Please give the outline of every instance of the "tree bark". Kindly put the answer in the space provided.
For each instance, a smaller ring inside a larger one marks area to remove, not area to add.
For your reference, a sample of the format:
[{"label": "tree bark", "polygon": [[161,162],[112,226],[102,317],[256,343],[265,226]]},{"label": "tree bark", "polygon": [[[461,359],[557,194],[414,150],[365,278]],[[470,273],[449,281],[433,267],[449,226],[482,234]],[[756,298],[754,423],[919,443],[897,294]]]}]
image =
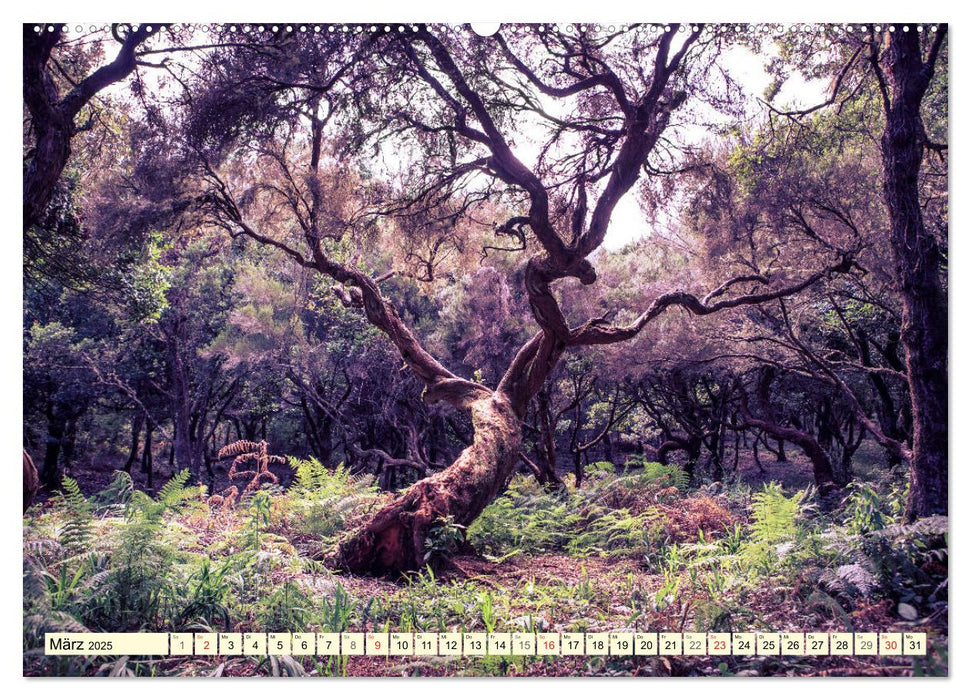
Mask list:
[{"label": "tree bark", "polygon": [[747,394],[742,390],[740,402],[740,412],[744,425],[762,430],[765,434],[778,440],[780,447],[786,440],[799,447],[812,462],[814,480],[822,495],[827,495],[837,488],[837,481],[829,455],[812,434],[793,427],[784,426],[775,419],[768,397],[771,383],[777,373],[774,367],[766,366],[760,370],[755,394],[759,404],[760,419],[753,417],[749,409]]},{"label": "tree bark", "polygon": [[58,408],[54,406],[47,409],[48,431],[45,443],[45,453],[40,475],[43,485],[50,491],[60,490],[62,477],[59,465],[61,449],[65,431],[66,421]]},{"label": "tree bark", "polygon": [[476,519],[497,494],[505,488],[519,459],[521,436],[519,420],[509,398],[502,393],[497,392],[474,401],[470,407],[475,432],[473,441],[447,469],[416,483],[373,516],[367,524],[339,546],[337,563],[341,568],[358,573],[385,574],[419,570],[425,563],[426,539],[437,524],[450,516],[457,525],[468,526]]},{"label": "tree bark", "polygon": [[948,352],[947,304],[941,281],[943,259],[935,235],[927,230],[923,219],[919,195],[919,177],[926,139],[920,113],[921,103],[934,72],[934,66],[946,32],[946,24],[939,28],[926,63],[922,54],[919,34],[897,25],[885,57],[885,97],[886,123],[881,142],[883,160],[884,192],[890,219],[890,239],[902,304],[901,338],[910,390],[913,419],[913,436],[910,464],[910,489],[905,517],[912,519],[948,512],[948,384],[947,380]]},{"label": "tree bark", "polygon": [[23,512],[25,512],[33,502],[37,492],[40,488],[40,479],[36,468],[31,458],[25,449],[23,449]]},{"label": "tree bark", "polygon": [[[556,440],[554,420],[550,400],[549,391],[544,389],[537,396],[537,411],[539,418],[541,443],[537,447],[540,458],[537,462],[539,469],[538,479],[545,487],[562,488],[564,484],[556,472],[557,459],[556,452]],[[577,485],[579,485],[580,477],[578,474],[577,479]]]},{"label": "tree bark", "polygon": [[153,488],[154,484],[153,453],[152,445],[153,431],[153,424],[151,420],[147,420],[145,426],[145,435],[144,446],[142,456],[141,469],[146,476],[148,488]]},{"label": "tree bark", "polygon": [[827,494],[836,488],[836,480],[829,456],[811,434],[766,420],[755,418],[749,414],[747,406],[743,406],[742,415],[745,425],[762,430],[766,433],[780,440],[786,440],[800,447],[812,463],[814,480],[821,493]]},{"label": "tree bark", "polygon": [[662,464],[666,464],[671,453],[677,451],[684,451],[687,455],[686,467],[692,469],[699,459],[701,454],[702,440],[700,436],[688,436],[684,437],[676,435],[672,435],[657,448],[655,455],[655,460]]},{"label": "tree bark", "polygon": [[172,403],[174,456],[178,469],[188,469],[192,483],[198,482],[200,475],[197,457],[198,451],[194,444],[192,426],[193,413],[189,371],[182,353],[181,335],[183,328],[183,321],[178,318],[172,321],[166,339],[171,383],[171,395]]}]

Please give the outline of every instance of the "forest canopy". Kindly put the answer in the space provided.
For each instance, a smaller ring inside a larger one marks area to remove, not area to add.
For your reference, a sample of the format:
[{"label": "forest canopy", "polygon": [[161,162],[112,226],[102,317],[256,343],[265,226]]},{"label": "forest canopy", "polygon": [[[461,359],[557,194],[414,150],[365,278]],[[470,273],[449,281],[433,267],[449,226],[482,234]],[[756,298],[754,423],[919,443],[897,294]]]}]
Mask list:
[{"label": "forest canopy", "polygon": [[902,488],[905,521],[947,514],[947,25],[756,27],[728,25],[505,25],[490,38],[453,25],[24,25],[24,440],[48,495],[60,490],[66,477],[104,487],[117,469],[152,491],[183,469],[222,503],[290,484],[296,459],[373,478],[386,497],[328,553],[344,571],[379,574],[421,570],[445,522],[464,533],[520,473],[551,492],[580,486],[603,465],[676,464],[692,487],[742,480],[780,468],[805,477],[825,510],[874,473]]}]

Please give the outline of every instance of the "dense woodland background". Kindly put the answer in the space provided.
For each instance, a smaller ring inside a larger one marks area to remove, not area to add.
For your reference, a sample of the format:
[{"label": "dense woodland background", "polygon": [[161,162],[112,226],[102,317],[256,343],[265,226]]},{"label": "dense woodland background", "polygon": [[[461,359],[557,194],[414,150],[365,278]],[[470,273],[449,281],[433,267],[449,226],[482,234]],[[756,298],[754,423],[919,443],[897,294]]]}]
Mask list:
[{"label": "dense woodland background", "polygon": [[[42,486],[30,511],[25,481],[25,673],[456,673],[446,661],[397,666],[240,658],[230,663],[47,661],[33,651],[45,629],[509,629],[917,629],[932,632],[933,654],[911,665],[880,659],[775,660],[493,660],[461,669],[483,674],[934,674],[947,672],[947,38],[945,25],[759,27],[715,25],[508,25],[488,39],[457,26],[24,25],[24,442]],[[764,68],[766,84],[753,93],[752,62]]]}]

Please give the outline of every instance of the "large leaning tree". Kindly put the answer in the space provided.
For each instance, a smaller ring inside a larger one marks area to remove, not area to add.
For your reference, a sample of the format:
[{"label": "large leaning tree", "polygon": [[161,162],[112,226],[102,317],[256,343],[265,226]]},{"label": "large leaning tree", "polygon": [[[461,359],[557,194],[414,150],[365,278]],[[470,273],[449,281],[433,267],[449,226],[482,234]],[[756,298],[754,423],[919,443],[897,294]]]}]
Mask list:
[{"label": "large leaning tree", "polygon": [[[277,35],[213,53],[195,72],[200,77],[181,98],[186,120],[160,139],[172,144],[173,134],[184,135],[183,157],[193,164],[193,174],[179,184],[198,203],[199,224],[222,226],[234,237],[277,248],[298,264],[332,280],[334,292],[388,337],[407,367],[424,385],[424,400],[448,404],[471,415],[473,439],[451,465],[404,490],[340,543],[336,556],[340,567],[354,572],[389,573],[421,568],[430,531],[445,520],[468,526],[506,486],[521,456],[522,422],[529,405],[568,350],[623,342],[644,332],[655,319],[675,309],[701,316],[787,297],[851,268],[854,251],[828,251],[817,268],[792,276],[744,271],[706,293],[675,290],[658,295],[640,311],[610,310],[600,318],[568,319],[557,295],[597,283],[596,252],[603,243],[617,205],[636,185],[666,176],[679,160],[672,134],[682,113],[700,119],[731,103],[733,83],[718,66],[718,54],[731,38],[701,26],[648,26],[627,30],[528,28],[481,39],[464,30],[419,25],[390,31]],[[368,269],[361,252],[370,242],[361,232],[375,225],[393,227],[402,235],[458,230],[470,221],[482,223],[482,212],[509,212],[494,224],[495,246],[522,256],[521,284],[536,326],[531,338],[507,358],[505,370],[491,385],[456,375],[427,349],[381,286],[404,271]]]}]

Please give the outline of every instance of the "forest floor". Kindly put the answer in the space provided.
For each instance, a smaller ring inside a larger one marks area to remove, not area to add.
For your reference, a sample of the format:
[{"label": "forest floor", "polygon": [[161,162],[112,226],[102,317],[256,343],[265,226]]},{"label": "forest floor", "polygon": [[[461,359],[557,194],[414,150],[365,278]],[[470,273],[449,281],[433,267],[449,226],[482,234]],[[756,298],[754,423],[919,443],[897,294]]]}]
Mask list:
[{"label": "forest floor", "polygon": [[[497,676],[657,675],[828,676],[945,675],[947,671],[947,572],[946,521],[914,526],[894,525],[897,493],[888,482],[852,488],[838,511],[822,512],[806,487],[812,476],[807,464],[764,459],[764,471],[746,463],[733,483],[689,488],[678,468],[652,464],[632,473],[590,472],[583,488],[547,494],[530,479],[520,476],[466,533],[462,553],[437,550],[428,570],[395,580],[347,575],[323,565],[323,554],[385,499],[367,480],[309,462],[297,463],[289,489],[274,488],[225,512],[212,511],[178,479],[148,499],[123,479],[110,486],[97,474],[74,473],[83,489],[32,508],[25,518],[25,675],[198,675]],[[36,653],[44,630],[76,627],[92,630],[227,631],[786,631],[927,632],[932,652],[926,657],[509,657],[461,658],[287,657],[285,663],[258,657],[175,657],[146,661],[97,658],[67,662]],[[124,514],[108,502],[116,498],[127,504]]]}]

